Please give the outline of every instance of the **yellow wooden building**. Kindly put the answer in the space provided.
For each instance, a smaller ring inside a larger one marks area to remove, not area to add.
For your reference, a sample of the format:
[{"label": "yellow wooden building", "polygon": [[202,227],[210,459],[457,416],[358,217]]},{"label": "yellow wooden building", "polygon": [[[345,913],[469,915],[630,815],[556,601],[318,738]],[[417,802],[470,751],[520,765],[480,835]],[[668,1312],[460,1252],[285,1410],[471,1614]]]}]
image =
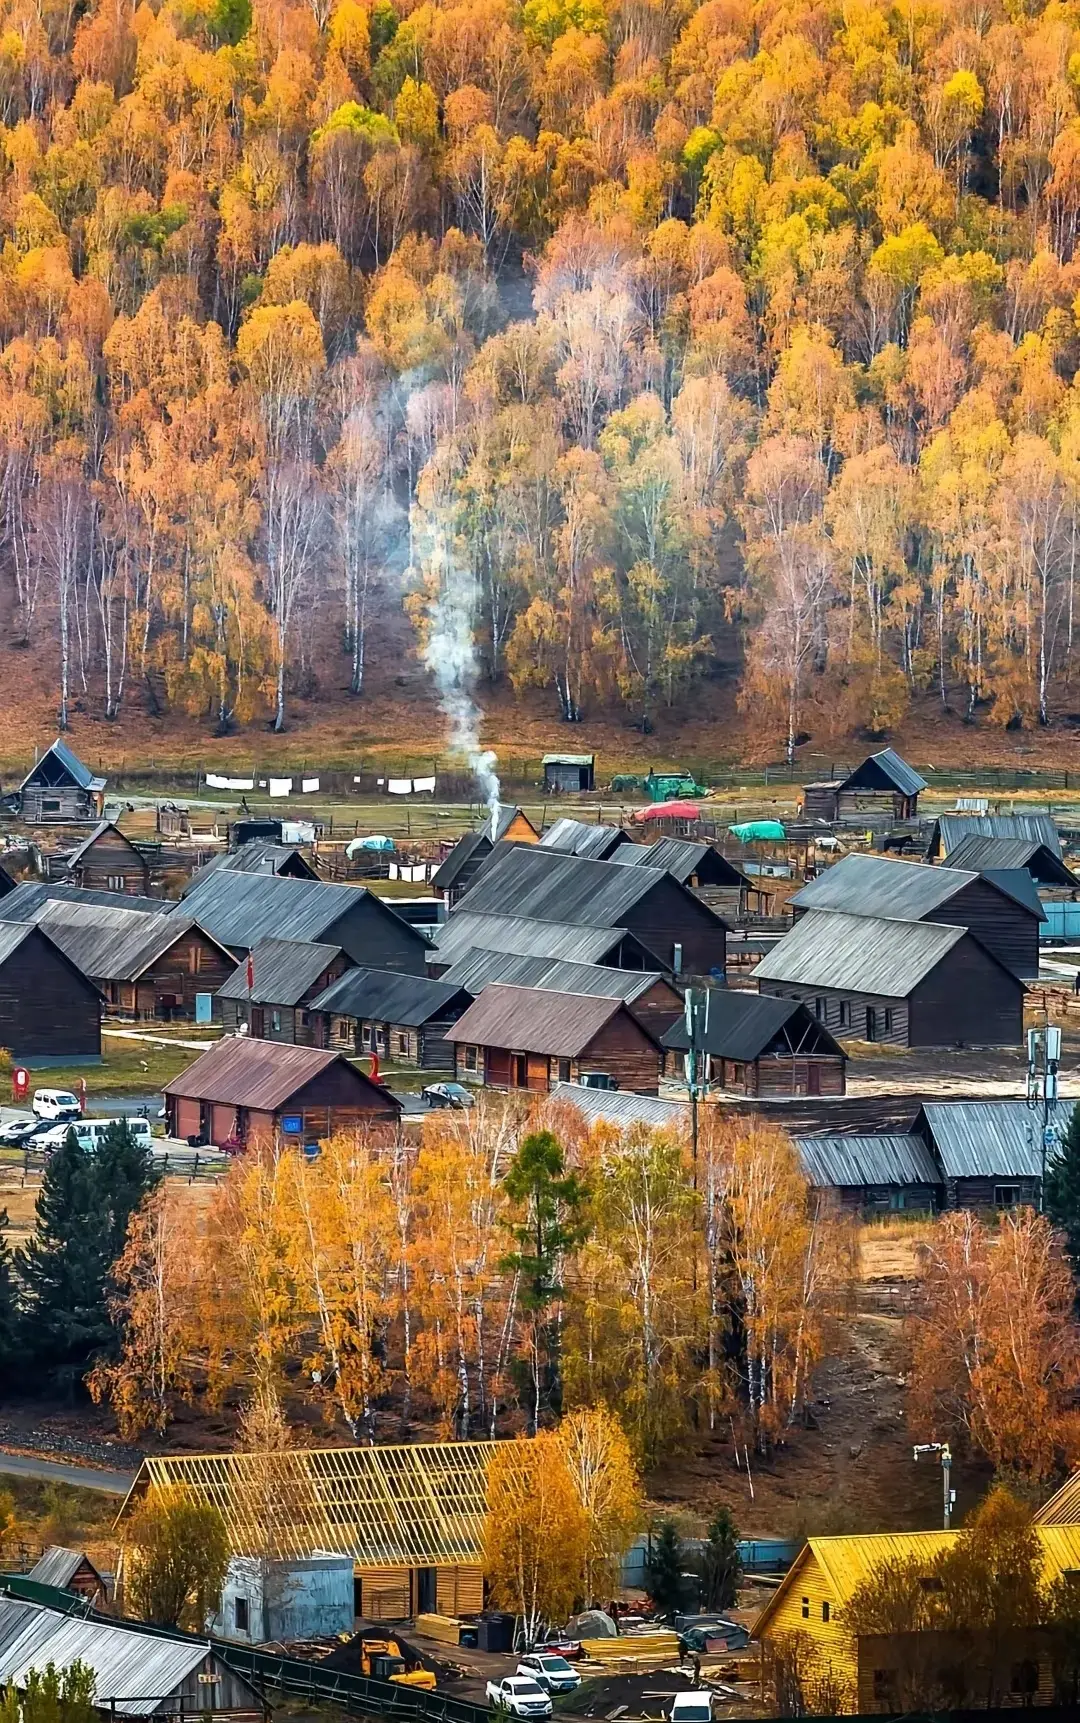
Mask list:
[{"label": "yellow wooden building", "polygon": [[148,1492],[179,1487],[218,1508],[224,1519],[233,1555],[258,1556],[266,1549],[269,1519],[275,1560],[306,1559],[319,1553],[351,1556],[355,1565],[357,1614],[369,1619],[395,1619],[430,1612],[453,1616],[475,1614],[483,1608],[482,1543],[491,1442],[467,1442],[316,1450],[295,1449],[269,1455],[238,1453],[145,1459],[116,1522],[120,1541],[134,1507]]},{"label": "yellow wooden building", "polygon": [[[928,1571],[935,1557],[952,1546],[959,1534],[955,1530],[810,1538],[754,1625],[753,1636],[762,1647],[763,1675],[774,1654],[795,1643],[800,1646],[802,1666],[810,1681],[820,1680],[836,1697],[837,1709],[862,1714],[894,1712],[900,1699],[896,1649],[888,1639],[855,1640],[844,1630],[844,1608],[860,1584],[887,1563],[924,1558]],[[1066,1573],[1080,1575],[1080,1522],[1036,1526],[1045,1553],[1045,1577],[1048,1583]],[[1052,1697],[1051,1672],[1045,1651],[1026,1645],[1017,1654],[1016,1704],[1049,1703]],[[951,1649],[943,1643],[943,1662]]]}]

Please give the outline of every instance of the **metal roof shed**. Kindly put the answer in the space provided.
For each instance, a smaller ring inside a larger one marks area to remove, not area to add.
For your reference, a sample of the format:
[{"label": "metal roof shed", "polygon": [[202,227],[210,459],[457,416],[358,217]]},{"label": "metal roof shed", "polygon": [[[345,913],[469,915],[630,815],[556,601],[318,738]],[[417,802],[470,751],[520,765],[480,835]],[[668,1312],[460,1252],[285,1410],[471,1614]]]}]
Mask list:
[{"label": "metal roof shed", "polygon": [[915,1134],[882,1134],[878,1135],[827,1135],[794,1139],[807,1180],[814,1188],[838,1191],[842,1200],[854,1206],[876,1208],[930,1208],[937,1205],[943,1181],[937,1162],[924,1140]]},{"label": "metal roof shed", "polygon": [[553,1081],[573,1081],[583,1070],[600,1071],[611,1077],[619,1088],[655,1094],[659,1085],[661,1053],[658,1037],[618,999],[490,984],[446,1034],[458,1048],[457,1075],[495,1087],[547,1092]]},{"label": "metal roof shed", "polygon": [[542,766],[545,790],[555,790],[567,793],[591,792],[595,786],[595,756],[591,754],[545,754],[542,760]]},{"label": "metal roof shed", "polygon": [[[993,1176],[1037,1176],[1041,1169],[1040,1129],[1034,1129],[1040,1115],[1023,1101],[996,1100],[983,1102],[926,1102],[919,1110],[913,1129],[932,1144],[946,1178]],[[1074,1103],[1059,1101],[1050,1116],[1054,1127],[1064,1127],[1071,1116]]]},{"label": "metal roof shed", "polygon": [[259,1713],[263,1703],[250,1684],[224,1664],[207,1642],[170,1636],[156,1629],[152,1634],[133,1624],[90,1619],[6,1595],[0,1597],[0,1683],[22,1689],[33,1671],[42,1672],[49,1663],[62,1672],[78,1662],[92,1672],[96,1707],[107,1714],[128,1717],[149,1717],[157,1713]]},{"label": "metal roof shed", "polygon": [[1008,815],[946,814],[939,816],[932,827],[927,853],[929,859],[948,858],[955,847],[965,838],[972,835],[1008,839],[1029,839],[1045,845],[1052,853],[1061,854],[1061,837],[1054,819],[1047,813],[1016,813]]}]

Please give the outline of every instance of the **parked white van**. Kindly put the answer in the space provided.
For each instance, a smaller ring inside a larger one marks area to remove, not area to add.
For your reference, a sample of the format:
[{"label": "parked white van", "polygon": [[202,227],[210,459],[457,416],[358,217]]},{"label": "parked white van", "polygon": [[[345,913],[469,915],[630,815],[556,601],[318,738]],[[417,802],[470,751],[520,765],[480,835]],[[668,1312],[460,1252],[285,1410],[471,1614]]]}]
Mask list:
[{"label": "parked white van", "polygon": [[135,1141],[148,1149],[152,1142],[152,1132],[148,1120],[138,1117],[125,1119],[82,1119],[71,1121],[62,1121],[33,1141],[33,1146],[49,1152],[58,1148],[65,1142],[69,1131],[73,1131],[81,1146],[88,1152],[96,1151],[110,1126],[125,1123]]},{"label": "parked white van", "polygon": [[58,1120],[80,1118],[82,1110],[79,1100],[74,1094],[68,1091],[53,1089],[37,1089],[34,1093],[32,1104],[32,1111],[38,1118]]}]

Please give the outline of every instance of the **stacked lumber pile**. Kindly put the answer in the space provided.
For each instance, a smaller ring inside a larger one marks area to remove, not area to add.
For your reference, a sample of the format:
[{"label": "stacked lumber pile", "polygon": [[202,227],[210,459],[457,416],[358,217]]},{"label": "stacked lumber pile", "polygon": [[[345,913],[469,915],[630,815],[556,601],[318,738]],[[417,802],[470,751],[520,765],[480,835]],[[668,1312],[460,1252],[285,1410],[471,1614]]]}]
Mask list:
[{"label": "stacked lumber pile", "polygon": [[459,1619],[431,1613],[417,1615],[415,1622],[415,1632],[429,1638],[447,1644],[457,1646],[460,1642],[461,1623]]},{"label": "stacked lumber pile", "polygon": [[582,1640],[582,1653],[589,1661],[599,1664],[606,1670],[646,1670],[671,1664],[678,1661],[680,1656],[678,1635],[672,1630],[656,1630],[645,1634],[623,1635],[596,1639]]}]

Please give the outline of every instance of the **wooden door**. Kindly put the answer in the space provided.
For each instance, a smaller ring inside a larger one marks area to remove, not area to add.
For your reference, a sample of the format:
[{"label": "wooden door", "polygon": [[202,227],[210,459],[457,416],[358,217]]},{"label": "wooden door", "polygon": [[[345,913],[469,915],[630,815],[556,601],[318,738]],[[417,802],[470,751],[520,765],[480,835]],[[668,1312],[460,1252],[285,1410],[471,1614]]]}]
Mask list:
[{"label": "wooden door", "polygon": [[821,1077],[820,1068],[815,1062],[809,1062],[807,1068],[807,1094],[813,1096],[821,1094]]}]

